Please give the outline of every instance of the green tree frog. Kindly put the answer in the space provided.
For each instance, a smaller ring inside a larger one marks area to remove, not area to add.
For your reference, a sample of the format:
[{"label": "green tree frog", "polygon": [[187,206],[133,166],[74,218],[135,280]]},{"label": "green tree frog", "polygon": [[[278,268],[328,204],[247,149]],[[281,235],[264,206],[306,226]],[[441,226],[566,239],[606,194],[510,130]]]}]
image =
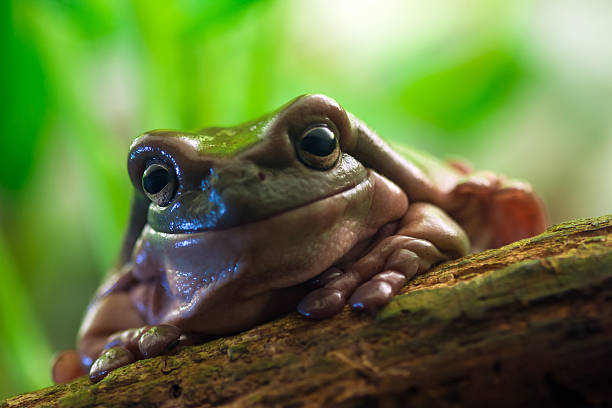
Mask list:
[{"label": "green tree frog", "polygon": [[88,308],[78,336],[78,351],[63,351],[54,362],[53,378],[62,383],[87,373],[96,382],[112,370],[135,361],[161,354],[180,343],[192,343],[245,330],[293,309],[310,319],[323,319],[337,314],[348,304],[352,310],[374,310],[388,303],[408,280],[443,261],[464,256],[471,251],[495,247],[541,232],[546,224],[543,206],[529,185],[488,172],[475,172],[460,162],[445,163],[418,154],[400,155],[362,122],[342,108],[335,100],[322,95],[302,95],[264,118],[231,128],[207,128],[194,133],[163,130],[148,131],[133,142],[128,157],[128,172],[135,189],[129,225],[117,265],[108,274]]}]

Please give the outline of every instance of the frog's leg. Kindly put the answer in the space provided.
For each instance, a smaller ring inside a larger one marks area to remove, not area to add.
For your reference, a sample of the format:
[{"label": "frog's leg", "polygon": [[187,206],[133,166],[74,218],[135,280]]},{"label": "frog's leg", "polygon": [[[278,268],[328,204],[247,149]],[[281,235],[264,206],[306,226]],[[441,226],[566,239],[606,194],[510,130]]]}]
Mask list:
[{"label": "frog's leg", "polygon": [[82,363],[82,358],[79,352],[75,350],[66,350],[58,353],[53,357],[52,366],[52,380],[57,384],[67,383],[86,374],[86,370]]},{"label": "frog's leg", "polygon": [[94,300],[88,309],[79,334],[79,348],[82,358],[82,365],[86,368],[90,367],[89,374],[92,381],[98,381],[115,369],[141,359],[152,357],[160,354],[176,345],[181,332],[177,327],[166,325],[148,325],[135,306],[130,291],[126,289],[108,293]]},{"label": "frog's leg", "polygon": [[449,202],[457,204],[456,208],[448,210],[464,229],[470,238],[473,250],[477,251],[489,248],[496,248],[523,238],[536,235],[544,230],[548,222],[545,210],[541,200],[527,183],[507,178],[501,175],[486,171],[478,171],[469,174],[459,181],[449,195]]},{"label": "frog's leg", "polygon": [[[88,307],[87,312],[79,333],[78,352],[73,350],[61,352],[54,360],[52,372],[55,383],[70,381],[86,373],[92,365],[93,361],[97,359],[107,343],[112,339],[113,334],[131,328],[146,325],[135,309],[127,292],[123,290],[115,291],[110,290],[109,293],[99,294]],[[108,280],[117,280],[114,275]]]},{"label": "frog's leg", "polygon": [[405,282],[417,274],[422,273],[437,263],[449,259],[457,258],[467,254],[470,250],[469,241],[464,231],[441,209],[429,203],[414,203],[409,208],[394,234],[375,243],[372,249],[350,266],[341,274],[309,294],[299,303],[298,310],[305,316],[317,319],[329,317],[341,311],[347,300],[353,310],[373,309],[388,303],[392,296],[398,292]]},{"label": "frog's leg", "polygon": [[411,200],[434,203],[448,213],[466,231],[474,250],[480,250],[499,247],[516,240],[536,235],[544,230],[547,224],[546,211],[540,198],[527,183],[509,179],[495,173],[480,171],[474,171],[468,163],[456,159],[445,163],[424,153],[412,150],[400,145],[394,145],[393,150],[360,120],[349,114],[354,133],[353,139],[348,138],[347,146],[342,149],[357,158],[367,167],[386,177],[403,190]]}]

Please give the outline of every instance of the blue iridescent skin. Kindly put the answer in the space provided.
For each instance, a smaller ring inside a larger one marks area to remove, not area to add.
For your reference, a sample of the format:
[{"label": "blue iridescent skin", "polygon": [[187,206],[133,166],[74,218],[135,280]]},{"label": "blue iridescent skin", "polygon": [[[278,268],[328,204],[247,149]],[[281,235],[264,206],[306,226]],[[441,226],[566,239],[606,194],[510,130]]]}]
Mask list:
[{"label": "blue iridescent skin", "polygon": [[364,124],[346,111],[335,101],[323,95],[303,95],[261,119],[231,128],[208,128],[194,133],[159,130],[146,133],[133,142],[128,158],[128,171],[135,189],[129,225],[119,260],[91,301],[79,333],[78,350],[61,353],[52,371],[56,382],[66,382],[87,372],[95,382],[118,367],[168,351],[178,344],[199,343],[207,338],[239,332],[296,308],[305,317],[320,319],[338,314],[347,304],[354,310],[374,310],[388,303],[409,279],[440,262],[465,255],[471,251],[498,246],[542,231],[546,218],[540,201],[527,184],[487,172],[474,172],[462,163],[446,163],[409,151],[397,153]]}]

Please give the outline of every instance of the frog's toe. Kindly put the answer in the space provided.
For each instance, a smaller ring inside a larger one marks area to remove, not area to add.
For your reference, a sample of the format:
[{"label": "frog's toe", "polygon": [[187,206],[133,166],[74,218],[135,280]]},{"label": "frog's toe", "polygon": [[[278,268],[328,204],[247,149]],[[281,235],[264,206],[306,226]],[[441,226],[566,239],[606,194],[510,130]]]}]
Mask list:
[{"label": "frog's toe", "polygon": [[386,271],[376,275],[372,279],[358,287],[350,298],[349,303],[352,310],[371,310],[387,304],[393,296],[397,293],[407,280],[406,275],[395,271]]},{"label": "frog's toe", "polygon": [[98,382],[111,372],[116,369],[136,361],[134,355],[127,349],[125,347],[117,346],[118,347],[113,347],[105,351],[93,364],[90,370],[89,376],[92,382]]},{"label": "frog's toe", "polygon": [[340,290],[324,287],[311,292],[299,303],[298,308],[299,313],[306,317],[314,319],[322,319],[330,317],[340,312],[343,308],[346,302],[346,297]]},{"label": "frog's toe", "polygon": [[387,282],[381,281],[369,281],[357,288],[357,289],[351,297],[349,302],[352,310],[360,311],[363,310],[370,310],[384,305],[388,303],[390,299],[394,294],[392,287]]},{"label": "frog's toe", "polygon": [[181,333],[180,329],[171,325],[158,325],[150,328],[150,329],[143,333],[138,342],[138,347],[140,352],[144,358],[148,358],[156,356],[175,347],[178,343]]},{"label": "frog's toe", "polygon": [[132,353],[136,359],[141,359],[142,357],[138,347],[139,341],[143,334],[150,330],[154,326],[148,325],[140,327],[125,330],[112,334],[107,340],[104,350],[110,349],[114,347],[124,347]]},{"label": "frog's toe", "polygon": [[419,268],[420,260],[417,254],[410,250],[403,248],[397,248],[388,257],[386,261],[382,272],[375,275],[366,282],[358,287],[350,298],[349,302],[353,310],[369,310],[386,305],[395,294],[397,294],[406,281],[414,276],[417,272]]}]

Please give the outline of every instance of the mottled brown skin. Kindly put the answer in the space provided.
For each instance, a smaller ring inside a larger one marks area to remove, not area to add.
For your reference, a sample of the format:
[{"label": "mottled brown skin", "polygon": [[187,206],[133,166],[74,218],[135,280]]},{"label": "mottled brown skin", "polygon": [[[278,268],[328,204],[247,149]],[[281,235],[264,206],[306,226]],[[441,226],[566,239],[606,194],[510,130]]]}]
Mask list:
[{"label": "mottled brown skin", "polygon": [[[494,247],[541,232],[545,225],[544,208],[528,186],[487,172],[475,173],[461,163],[444,164],[419,155],[408,159],[395,152],[359,120],[344,111],[333,99],[320,95],[304,95],[258,121],[229,129],[209,128],[193,134],[158,130],[143,135],[133,143],[127,166],[136,191],[130,224],[118,263],[94,297],[79,333],[78,352],[65,352],[54,366],[54,380],[65,382],[87,371],[94,382],[119,366],[166,352],[180,342],[188,343],[244,330],[297,307],[304,316],[317,319],[333,316],[348,303],[353,310],[373,309],[385,305],[407,280],[442,261],[460,257],[470,252],[470,240],[474,249]],[[144,180],[152,180],[147,174],[163,165],[168,179],[152,189]],[[314,132],[327,148],[310,147]],[[243,132],[252,132],[245,143],[231,145]]]}]

